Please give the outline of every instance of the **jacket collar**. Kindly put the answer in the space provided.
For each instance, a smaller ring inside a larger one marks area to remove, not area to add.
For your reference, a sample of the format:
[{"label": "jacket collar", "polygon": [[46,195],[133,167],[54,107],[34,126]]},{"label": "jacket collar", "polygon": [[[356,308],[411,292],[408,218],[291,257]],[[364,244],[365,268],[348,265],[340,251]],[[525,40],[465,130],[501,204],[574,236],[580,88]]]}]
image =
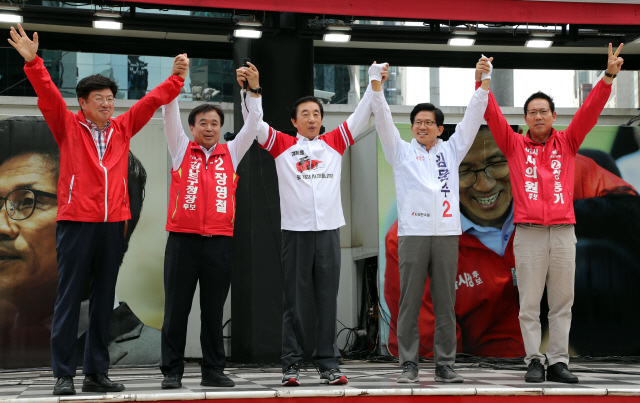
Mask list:
[{"label": "jacket collar", "polygon": [[297,132],[296,136],[299,142],[300,141],[316,141],[321,136],[319,135],[315,137],[315,138],[311,140],[303,136],[298,133]]},{"label": "jacket collar", "polygon": [[[525,137],[527,142],[532,145],[538,145],[543,143],[539,143],[533,140],[532,139],[530,135],[530,130],[528,130]],[[556,137],[557,133],[556,129],[552,128],[551,130],[551,134],[545,143],[545,144],[551,141]]]},{"label": "jacket collar", "polygon": [[436,151],[443,142],[443,140],[438,138],[435,144],[431,149],[427,151],[414,137],[411,142],[411,145],[415,148],[423,152],[427,153],[431,153]]},{"label": "jacket collar", "polygon": [[[211,156],[218,155],[226,155],[226,150],[224,146],[223,148],[219,142],[215,144],[215,148],[211,155]],[[191,149],[196,149],[202,151],[202,147],[196,142],[191,140],[190,145]]]}]

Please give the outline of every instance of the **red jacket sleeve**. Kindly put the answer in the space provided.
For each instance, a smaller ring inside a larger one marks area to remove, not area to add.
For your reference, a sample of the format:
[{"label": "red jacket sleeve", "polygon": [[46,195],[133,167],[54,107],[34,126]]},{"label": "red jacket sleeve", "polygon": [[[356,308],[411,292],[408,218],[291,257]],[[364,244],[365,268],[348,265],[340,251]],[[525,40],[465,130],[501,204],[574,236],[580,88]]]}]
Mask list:
[{"label": "red jacket sleeve", "polygon": [[50,75],[46,69],[43,60],[37,55],[31,62],[25,63],[24,70],[38,97],[38,106],[54,137],[59,146],[67,133],[66,126],[67,119],[75,115],[67,110],[67,106],[63,98],[58,89],[51,79]]},{"label": "red jacket sleeve", "polygon": [[577,153],[575,160],[574,187],[574,200],[586,198],[598,197],[603,190],[619,187],[629,187],[633,189],[633,187],[625,181],[612,173],[601,167],[592,159]]},{"label": "red jacket sleeve", "polygon": [[269,126],[269,133],[267,141],[264,145],[258,145],[262,148],[266,150],[272,155],[274,159],[291,147],[297,142],[296,138],[283,133],[276,130]]},{"label": "red jacket sleeve", "polygon": [[342,156],[347,147],[353,145],[354,141],[350,132],[347,126],[346,121],[332,131],[323,135],[318,138],[324,141]]},{"label": "red jacket sleeve", "polygon": [[[505,156],[509,156],[515,144],[515,136],[519,136],[519,134],[515,133],[504,117],[491,91],[489,91],[488,105],[487,106],[484,117],[495,140],[498,146]],[[476,89],[480,87],[481,83],[476,81]]]},{"label": "red jacket sleeve", "polygon": [[172,75],[150,92],[132,106],[128,111],[114,119],[118,123],[124,125],[127,129],[125,135],[131,137],[138,133],[149,121],[153,116],[156,110],[162,106],[169,103],[179,95],[181,89],[184,85],[184,79],[177,75]]},{"label": "red jacket sleeve", "polygon": [[596,124],[599,116],[608,100],[611,93],[611,85],[607,84],[600,80],[589,94],[582,105],[577,112],[568,127],[563,133],[572,149],[573,154],[575,155],[587,134]]}]

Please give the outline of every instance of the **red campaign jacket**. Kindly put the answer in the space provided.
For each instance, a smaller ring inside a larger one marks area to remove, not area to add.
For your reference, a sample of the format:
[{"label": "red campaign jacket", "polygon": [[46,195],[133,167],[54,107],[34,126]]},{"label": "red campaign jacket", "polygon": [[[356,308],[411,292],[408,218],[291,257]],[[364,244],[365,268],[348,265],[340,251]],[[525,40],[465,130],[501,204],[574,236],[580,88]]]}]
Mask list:
[{"label": "red campaign jacket", "polygon": [[75,114],[67,110],[67,106],[45,67],[41,58],[36,56],[34,60],[25,64],[24,70],[38,96],[38,106],[51,130],[60,150],[60,171],[57,192],[58,209],[57,221],[65,220],[89,222],[116,222],[131,219],[127,190],[128,174],[128,156],[130,140],[151,118],[156,110],[179,95],[180,89],[184,84],[184,80],[175,74],[169,78],[132,106],[127,112],[110,120],[106,150],[101,162],[97,149],[82,111]]},{"label": "red campaign jacket", "polygon": [[[483,245],[475,236],[463,232],[459,239],[459,257],[456,284],[457,352],[480,356],[501,357],[519,357],[525,354],[518,317],[519,309],[517,285],[514,281],[512,269],[516,267],[513,251],[514,232],[507,246],[504,258]],[[384,295],[391,317],[392,329],[389,333],[388,347],[392,354],[398,355],[397,338],[395,333],[400,293],[398,262],[397,220],[385,236],[386,254],[386,261]],[[624,186],[633,187],[625,181],[597,165],[592,159],[578,154],[575,159],[576,163],[574,189],[575,199],[597,197],[603,190]],[[430,293],[430,281],[427,277],[419,318],[420,344],[419,355],[427,357],[433,357],[432,349],[435,320]]]},{"label": "red campaign jacket", "polygon": [[575,157],[580,146],[587,134],[594,126],[611,93],[611,85],[601,81],[597,83],[575,115],[570,124],[563,132],[552,129],[551,135],[544,145],[533,141],[528,133],[524,136],[514,132],[502,114],[491,91],[485,115],[486,121],[498,146],[505,155],[509,164],[510,174],[514,204],[514,223],[531,223],[545,225],[575,223],[573,199]]},{"label": "red campaign jacket", "polygon": [[191,140],[179,169],[171,172],[170,196],[166,230],[174,232],[193,233],[203,235],[218,235],[233,236],[235,213],[235,198],[238,176],[234,170],[232,160],[226,144],[218,144],[207,162],[205,154],[196,142]]}]

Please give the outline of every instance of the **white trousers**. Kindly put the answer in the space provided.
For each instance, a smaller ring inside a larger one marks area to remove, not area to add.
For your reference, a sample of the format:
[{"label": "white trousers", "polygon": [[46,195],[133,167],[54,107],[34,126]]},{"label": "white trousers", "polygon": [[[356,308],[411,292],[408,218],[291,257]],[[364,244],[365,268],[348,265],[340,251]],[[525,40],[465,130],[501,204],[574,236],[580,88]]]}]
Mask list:
[{"label": "white trousers", "polygon": [[541,335],[540,312],[540,303],[546,284],[549,309],[549,341],[546,354],[550,365],[560,362],[569,363],[569,336],[572,314],[571,309],[574,298],[574,292],[576,241],[574,225],[570,224],[553,225],[517,224],[514,242],[514,250],[520,306],[519,320],[526,353],[525,362],[528,365],[532,359],[539,359],[544,365],[545,357],[540,353]]}]

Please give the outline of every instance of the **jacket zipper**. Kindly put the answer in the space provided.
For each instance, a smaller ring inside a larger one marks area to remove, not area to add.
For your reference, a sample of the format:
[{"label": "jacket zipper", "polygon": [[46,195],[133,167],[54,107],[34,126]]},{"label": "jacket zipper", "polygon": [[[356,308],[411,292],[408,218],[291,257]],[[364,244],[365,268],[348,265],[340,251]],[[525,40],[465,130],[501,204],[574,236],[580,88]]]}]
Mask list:
[{"label": "jacket zipper", "polygon": [[68,205],[71,201],[72,195],[72,191],[75,175],[72,175],[72,178],[70,184],[69,192]]},{"label": "jacket zipper", "polygon": [[[202,228],[202,235],[206,235],[205,231],[206,225],[206,218],[207,214],[206,207],[208,203],[207,202],[207,189],[208,185],[207,178],[207,172],[203,173],[204,191],[204,215],[202,223],[203,223]],[[208,163],[209,163],[207,155],[203,152],[205,159],[204,157],[205,163],[205,170],[208,170]]]},{"label": "jacket zipper", "polygon": [[[105,176],[105,215],[104,222],[107,222],[108,214],[108,180],[107,169],[103,166],[102,162],[102,158],[99,152],[98,146],[96,144],[96,149],[98,153],[99,165],[103,168]],[[105,149],[106,154],[110,140],[113,131],[113,127],[109,133]],[[78,122],[82,125],[89,131],[91,137],[91,131],[89,127],[85,124],[81,122]],[[95,140],[94,143],[95,145]]]}]

